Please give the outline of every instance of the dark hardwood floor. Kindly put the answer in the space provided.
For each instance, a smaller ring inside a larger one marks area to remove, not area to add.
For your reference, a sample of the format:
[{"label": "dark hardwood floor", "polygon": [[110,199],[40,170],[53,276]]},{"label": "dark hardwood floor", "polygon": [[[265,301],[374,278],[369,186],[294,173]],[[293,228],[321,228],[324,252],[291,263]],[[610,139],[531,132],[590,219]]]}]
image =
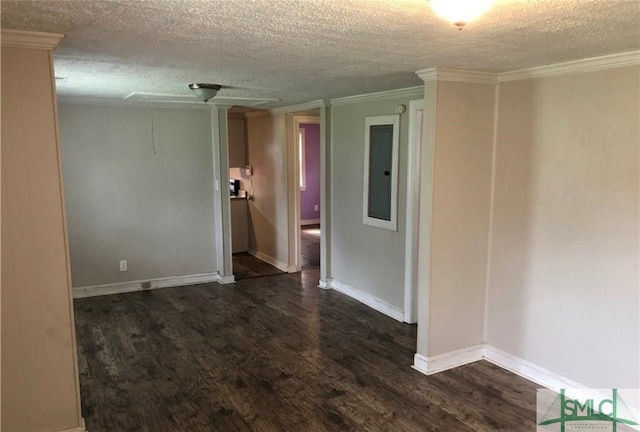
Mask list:
[{"label": "dark hardwood floor", "polygon": [[320,266],[320,225],[307,225],[301,227],[301,253],[302,257],[301,266],[303,270],[321,267]]},{"label": "dark hardwood floor", "polygon": [[246,252],[234,253],[232,257],[233,261],[233,272],[236,280],[279,274],[285,273],[276,267]]},{"label": "dark hardwood floor", "polygon": [[75,300],[82,407],[89,431],[332,431],[446,431],[457,432],[504,431],[535,431],[535,384],[483,361],[427,377],[410,368],[416,344],[416,326],[399,323],[340,293],[317,289],[318,270],[243,280],[231,285],[206,284]]}]

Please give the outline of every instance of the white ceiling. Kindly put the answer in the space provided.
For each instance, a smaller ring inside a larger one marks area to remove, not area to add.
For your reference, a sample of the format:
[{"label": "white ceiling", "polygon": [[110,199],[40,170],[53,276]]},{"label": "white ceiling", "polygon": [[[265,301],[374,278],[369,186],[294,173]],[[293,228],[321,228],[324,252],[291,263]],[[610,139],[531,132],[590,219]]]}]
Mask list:
[{"label": "white ceiling", "polygon": [[310,101],[414,86],[422,83],[414,71],[436,66],[498,72],[640,49],[640,0],[499,0],[485,16],[467,25],[462,31],[434,16],[426,0],[261,0],[47,1],[1,1],[1,28],[64,33],[65,37],[55,52],[55,64],[59,95],[123,98],[132,93],[157,93],[189,96],[188,82],[218,83],[231,87],[220,91],[219,96],[280,99],[264,106],[275,107]]}]

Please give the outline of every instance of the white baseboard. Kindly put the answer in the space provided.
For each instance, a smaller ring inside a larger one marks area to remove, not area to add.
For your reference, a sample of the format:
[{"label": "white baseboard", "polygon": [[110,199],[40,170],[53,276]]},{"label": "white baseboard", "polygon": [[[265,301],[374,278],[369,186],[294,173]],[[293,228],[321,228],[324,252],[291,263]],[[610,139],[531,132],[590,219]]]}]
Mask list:
[{"label": "white baseboard", "polygon": [[485,345],[484,350],[484,359],[502,368],[552,390],[557,391],[563,388],[587,388],[578,383],[532,363],[528,361],[510,354],[490,345]]},{"label": "white baseboard", "polygon": [[427,357],[417,353],[415,353],[414,356],[414,362],[412,366],[412,368],[426,375],[428,375],[428,359]]},{"label": "white baseboard", "polygon": [[266,262],[284,272],[288,272],[288,264],[278,260],[274,258],[259,251],[248,249],[247,253],[261,260]]},{"label": "white baseboard", "polygon": [[323,279],[319,280],[318,285],[319,288],[324,289],[332,289],[331,283],[332,285],[332,279],[330,278],[326,278],[328,279]]},{"label": "white baseboard", "polygon": [[428,358],[417,353],[414,356],[414,363],[413,368],[427,375],[438,373],[444,371],[484,359],[484,352],[485,348],[484,344],[480,344],[462,349],[434,356]]},{"label": "white baseboard", "polygon": [[333,279],[324,282],[326,286],[320,286],[324,281],[320,281],[319,286],[326,289],[333,289],[355,299],[376,310],[398,321],[403,322],[404,314],[402,309],[387,302],[369,293],[365,292],[347,284]]},{"label": "white baseboard", "polygon": [[[485,344],[484,351],[484,359],[502,368],[556,392],[565,389],[570,397],[577,398],[582,400],[593,399],[603,399],[611,396],[601,392],[602,389],[593,389],[555,373],[549,370],[499,349],[491,345]],[[635,419],[640,419],[640,406],[628,406],[628,407]],[[640,426],[630,426],[634,430],[640,430]]]},{"label": "white baseboard", "polygon": [[[594,399],[601,400],[611,396],[598,389],[592,389],[551,371],[485,343],[467,348],[446,353],[428,358],[418,353],[414,354],[414,363],[411,367],[426,375],[430,375],[481,360],[485,360],[513,373],[555,392],[565,389],[570,397],[581,400]],[[627,407],[636,419],[640,418],[640,407],[631,406]],[[640,426],[632,426],[632,430],[640,430]]]},{"label": "white baseboard", "polygon": [[81,427],[70,428],[72,429],[66,429],[60,432],[87,432],[85,427],[83,426],[79,426]]},{"label": "white baseboard", "polygon": [[218,280],[217,280],[219,284],[228,284],[235,283],[235,275],[225,276],[218,275]]},{"label": "white baseboard", "polygon": [[81,298],[132,292],[171,287],[175,287],[188,285],[221,281],[221,276],[217,273],[210,273],[190,275],[126,282],[122,283],[108,284],[73,288],[73,298]]},{"label": "white baseboard", "polygon": [[301,220],[301,226],[309,225],[313,225],[320,224],[320,219],[309,219],[307,220]]},{"label": "white baseboard", "polygon": [[79,426],[61,431],[59,432],[87,432],[85,422],[83,417],[81,417],[80,420],[80,426]]},{"label": "white baseboard", "polygon": [[478,345],[430,357],[415,353],[413,368],[427,375],[433,374],[481,360],[485,360],[524,378],[555,391],[563,389],[591,390],[587,387],[535,364],[506,352],[488,344],[484,343]]}]

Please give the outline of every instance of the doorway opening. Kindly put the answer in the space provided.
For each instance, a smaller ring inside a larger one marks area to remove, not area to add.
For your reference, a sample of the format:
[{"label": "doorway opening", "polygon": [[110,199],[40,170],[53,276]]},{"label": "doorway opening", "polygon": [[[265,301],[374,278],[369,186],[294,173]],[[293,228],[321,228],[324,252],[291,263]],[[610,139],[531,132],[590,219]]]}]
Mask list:
[{"label": "doorway opening", "polygon": [[319,222],[318,224],[306,225],[301,226],[301,270],[306,270],[320,267],[320,246],[321,230]]},{"label": "doorway opening", "polygon": [[301,270],[320,268],[320,250],[321,228],[320,220],[321,208],[321,196],[320,192],[321,178],[320,120],[319,116],[293,115],[294,139],[296,159],[296,174],[298,189],[296,216],[297,224],[296,235],[299,266]]},{"label": "doorway opening", "polygon": [[[252,214],[261,213],[255,210],[256,202],[253,198],[257,195],[261,201],[264,194],[264,185],[270,181],[263,176],[255,175],[257,170],[260,175],[264,170],[259,162],[264,159],[262,153],[264,147],[261,142],[256,142],[256,133],[251,133],[250,127],[257,128],[259,136],[265,126],[249,122],[251,116],[261,115],[265,112],[251,108],[235,106],[228,110],[227,123],[229,174],[230,219],[232,260],[233,273],[236,280],[284,273],[284,271],[269,262],[269,258],[255,249],[255,229]],[[266,223],[261,229],[269,231],[266,235],[275,236],[273,227]]]}]

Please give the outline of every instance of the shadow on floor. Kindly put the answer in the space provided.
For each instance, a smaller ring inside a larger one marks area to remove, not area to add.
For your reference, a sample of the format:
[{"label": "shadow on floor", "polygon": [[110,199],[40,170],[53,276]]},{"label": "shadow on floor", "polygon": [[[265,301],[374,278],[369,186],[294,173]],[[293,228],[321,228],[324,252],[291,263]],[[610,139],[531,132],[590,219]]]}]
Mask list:
[{"label": "shadow on floor", "polygon": [[283,271],[261,260],[246,252],[241,252],[239,253],[233,254],[233,272],[236,280],[280,274],[284,273]]}]

